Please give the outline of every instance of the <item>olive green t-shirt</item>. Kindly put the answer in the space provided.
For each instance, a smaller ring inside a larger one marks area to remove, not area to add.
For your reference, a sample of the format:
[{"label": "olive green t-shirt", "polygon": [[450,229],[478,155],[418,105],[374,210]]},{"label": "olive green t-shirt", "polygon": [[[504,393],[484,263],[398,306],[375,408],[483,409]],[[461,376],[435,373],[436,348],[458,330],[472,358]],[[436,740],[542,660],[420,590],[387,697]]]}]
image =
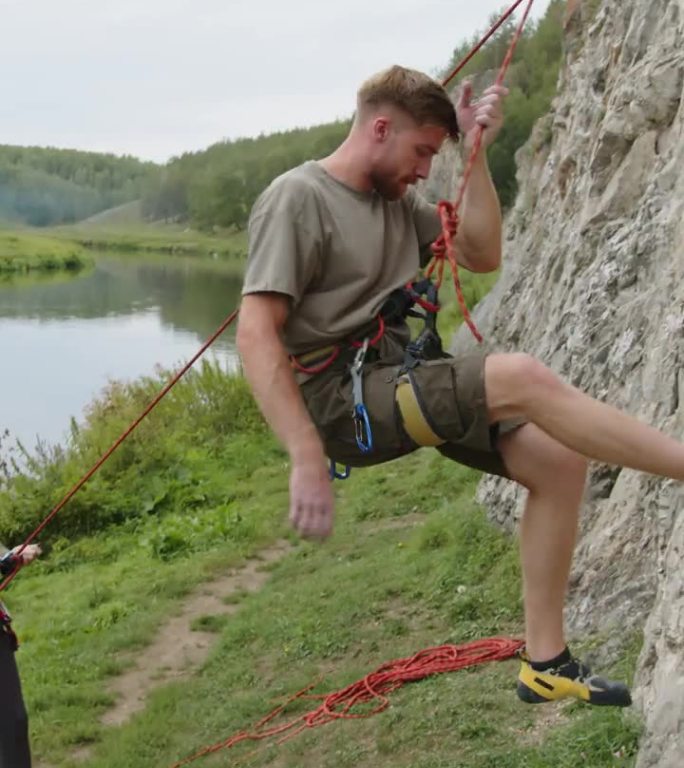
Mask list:
[{"label": "olive green t-shirt", "polygon": [[436,207],[428,203],[412,188],[398,201],[387,201],[375,192],[359,192],[336,180],[315,161],[309,161],[275,179],[254,204],[249,221],[249,256],[242,294],[277,292],[291,298],[291,310],[284,328],[284,343],[289,352],[297,354],[341,341],[373,321],[390,293],[414,278],[420,267],[420,255],[440,233],[440,222]]}]

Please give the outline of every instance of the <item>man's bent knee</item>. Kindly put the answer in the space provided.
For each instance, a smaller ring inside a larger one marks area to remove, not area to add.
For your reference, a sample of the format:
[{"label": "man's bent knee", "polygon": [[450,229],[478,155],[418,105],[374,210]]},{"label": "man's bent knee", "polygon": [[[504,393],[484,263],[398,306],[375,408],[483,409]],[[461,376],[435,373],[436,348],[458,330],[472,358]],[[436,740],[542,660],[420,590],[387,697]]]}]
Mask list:
[{"label": "man's bent knee", "polygon": [[563,489],[567,492],[574,489],[580,491],[584,488],[588,467],[586,458],[559,443],[533,424],[527,424],[513,432],[500,438],[499,446],[511,478],[531,490],[541,491],[545,488]]},{"label": "man's bent knee", "polygon": [[549,368],[532,356],[524,353],[490,354],[485,362],[485,386],[490,422],[496,422],[513,418],[530,418],[530,405],[562,386],[562,382]]}]

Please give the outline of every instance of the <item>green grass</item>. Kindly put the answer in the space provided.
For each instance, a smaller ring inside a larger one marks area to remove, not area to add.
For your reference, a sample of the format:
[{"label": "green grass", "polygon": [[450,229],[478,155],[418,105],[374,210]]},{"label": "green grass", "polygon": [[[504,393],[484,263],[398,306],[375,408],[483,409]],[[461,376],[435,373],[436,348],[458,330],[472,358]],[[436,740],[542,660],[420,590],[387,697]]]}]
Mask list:
[{"label": "green grass", "polygon": [[58,270],[75,271],[92,264],[93,260],[89,252],[113,251],[122,254],[156,254],[162,256],[204,257],[233,265],[235,270],[242,271],[247,257],[247,232],[229,232],[213,235],[193,231],[179,225],[140,224],[122,226],[70,226],[42,230],[0,228],[0,274],[14,278],[27,272],[47,274]]},{"label": "green grass", "polygon": [[71,242],[66,242],[56,238],[27,232],[0,230],[0,274],[12,275],[31,271],[52,272],[59,270],[77,271],[90,264],[92,260],[78,244]]},{"label": "green grass", "polygon": [[[287,473],[279,460],[258,470],[256,461],[247,462],[237,490],[243,498],[242,515],[249,520],[249,535],[227,536],[219,545],[208,537],[201,547],[163,559],[150,550],[151,521],[122,527],[62,549],[58,562],[21,574],[11,604],[22,609],[17,624],[25,642],[20,657],[37,755],[55,766],[68,766],[70,750],[87,742],[96,752],[86,765],[101,768],[171,765],[176,759],[251,726],[295,692],[320,679],[317,692],[338,690],[388,661],[437,644],[463,642],[493,634],[518,635],[522,628],[516,543],[490,525],[472,500],[477,475],[426,451],[390,465],[354,473],[353,479],[337,486],[338,520],[335,538],[320,547],[296,542],[292,553],[274,567],[269,582],[260,593],[244,596],[238,613],[225,621],[205,616],[194,626],[217,633],[217,642],[209,660],[194,678],[164,686],[152,694],[147,709],[122,728],[106,729],[98,721],[111,702],[105,681],[122,669],[122,655],[142,647],[191,586],[209,578],[284,532]],[[545,767],[574,767],[580,760],[593,768],[633,765],[639,727],[622,713],[571,706],[551,728],[538,730],[539,709],[520,704],[514,695],[515,661],[437,677],[407,687],[393,695],[390,710],[371,719],[331,724],[278,747],[263,747],[245,766],[370,766]],[[226,765],[255,748],[249,745],[200,764]],[[618,672],[630,674],[638,647],[627,647]],[[291,714],[313,707],[310,701],[293,704]]]},{"label": "green grass", "polygon": [[247,232],[227,232],[215,235],[199,232],[180,225],[172,224],[136,224],[116,227],[107,225],[86,227],[77,224],[72,226],[56,228],[50,231],[53,237],[74,242],[81,247],[97,251],[110,250],[122,253],[155,253],[171,255],[206,256],[212,258],[235,261],[243,265],[247,254]]}]

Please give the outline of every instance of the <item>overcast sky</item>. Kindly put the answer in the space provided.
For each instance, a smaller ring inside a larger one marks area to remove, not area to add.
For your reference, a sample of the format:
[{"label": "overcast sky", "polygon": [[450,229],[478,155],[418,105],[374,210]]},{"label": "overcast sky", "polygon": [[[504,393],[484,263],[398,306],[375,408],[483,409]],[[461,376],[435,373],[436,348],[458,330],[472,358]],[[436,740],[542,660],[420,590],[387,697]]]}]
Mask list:
[{"label": "overcast sky", "polygon": [[[202,149],[217,141],[330,121],[351,115],[357,85],[368,75],[395,62],[434,74],[449,61],[452,51],[461,42],[486,26],[489,16],[513,3],[499,0],[229,0],[0,0],[0,143],[75,148],[131,155],[162,162],[185,151]],[[533,12],[537,18],[546,9],[549,0],[535,0]]]}]

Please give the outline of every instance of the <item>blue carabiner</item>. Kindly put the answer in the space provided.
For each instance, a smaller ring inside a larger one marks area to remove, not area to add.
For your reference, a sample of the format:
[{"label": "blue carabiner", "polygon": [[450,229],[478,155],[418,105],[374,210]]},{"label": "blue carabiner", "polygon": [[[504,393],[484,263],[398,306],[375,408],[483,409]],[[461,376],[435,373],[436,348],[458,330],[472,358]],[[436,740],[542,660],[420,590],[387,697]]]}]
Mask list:
[{"label": "blue carabiner", "polygon": [[354,417],[356,441],[358,447],[362,453],[368,453],[372,451],[373,445],[372,432],[368,413],[365,405],[361,403],[357,403],[354,408]]},{"label": "blue carabiner", "polygon": [[338,472],[337,465],[335,461],[331,459],[330,462],[329,471],[330,481],[337,479],[344,480],[348,479],[351,473],[351,468],[349,465],[345,465],[344,473]]}]

